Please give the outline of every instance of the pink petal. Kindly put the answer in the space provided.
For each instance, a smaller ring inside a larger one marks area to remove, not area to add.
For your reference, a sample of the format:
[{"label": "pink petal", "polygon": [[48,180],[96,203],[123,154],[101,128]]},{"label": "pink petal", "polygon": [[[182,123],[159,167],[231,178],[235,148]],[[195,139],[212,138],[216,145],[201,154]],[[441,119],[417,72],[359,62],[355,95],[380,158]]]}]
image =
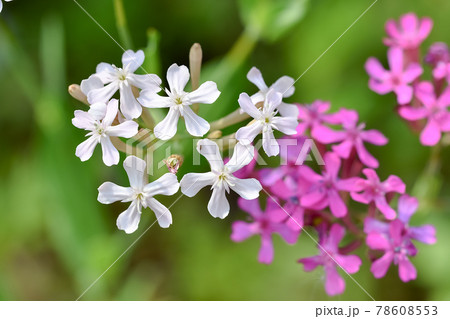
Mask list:
[{"label": "pink petal", "polygon": [[403,223],[407,224],[409,221],[411,216],[414,214],[418,207],[418,201],[416,198],[405,194],[400,197],[398,201],[398,212],[399,216],[398,217]]},{"label": "pink petal", "polygon": [[302,206],[313,209],[320,209],[325,206],[326,206],[326,196],[324,192],[320,192],[316,191],[303,195],[300,202]]},{"label": "pink petal", "polygon": [[403,53],[402,49],[395,47],[388,49],[388,62],[392,73],[398,75],[402,73],[403,69]]},{"label": "pink petal", "polygon": [[384,277],[390,265],[393,260],[393,254],[389,252],[388,252],[381,257],[373,262],[370,269],[373,274],[375,278],[380,278]]},{"label": "pink petal", "polygon": [[274,252],[272,240],[270,235],[262,236],[261,241],[261,247],[259,251],[258,258],[259,263],[270,264],[273,260]]},{"label": "pink petal", "polygon": [[404,15],[400,18],[400,24],[403,30],[404,31],[408,33],[413,33],[417,30],[418,26],[418,20],[417,16],[413,13],[409,13]]},{"label": "pink petal", "polygon": [[362,163],[369,167],[373,168],[377,168],[379,164],[377,160],[368,152],[363,143],[362,140],[357,140],[356,145],[356,149],[358,156]]},{"label": "pink petal", "polygon": [[415,227],[410,227],[409,229],[410,237],[413,239],[417,240],[426,244],[434,244],[436,241],[436,230],[434,226],[430,225],[423,225],[425,226]]},{"label": "pink petal", "polygon": [[433,27],[433,21],[429,18],[423,18],[421,21],[417,36],[418,36],[419,40],[423,41],[423,40],[427,38],[431,31]]},{"label": "pink petal", "polygon": [[275,227],[276,232],[278,232],[283,239],[289,244],[294,244],[296,243],[300,233],[301,232],[297,231],[293,230],[293,229],[285,224],[281,224],[281,225]]},{"label": "pink petal", "polygon": [[321,182],[323,179],[322,175],[320,175],[318,174],[309,167],[307,166],[301,166],[298,172],[301,177],[313,183]]},{"label": "pink petal", "polygon": [[367,195],[367,193],[365,192],[361,194],[360,193],[352,192],[350,195],[354,201],[359,202],[364,204],[368,204],[372,201],[372,197]]},{"label": "pink petal", "polygon": [[371,78],[370,80],[369,78],[369,88],[373,91],[381,95],[384,95],[388,93],[393,91],[393,87],[391,83],[387,82],[380,82],[377,80]]},{"label": "pink petal", "polygon": [[341,190],[351,192],[358,192],[363,190],[364,188],[364,181],[362,178],[356,177],[352,177],[354,178],[350,178],[342,180],[338,180],[335,185],[338,190]]},{"label": "pink petal", "polygon": [[416,86],[415,93],[416,97],[428,108],[432,108],[436,103],[436,98],[433,84],[429,82],[422,82]]},{"label": "pink petal", "polygon": [[323,144],[329,144],[338,142],[344,140],[346,136],[346,133],[342,131],[337,131],[333,130],[326,126],[321,125],[319,126],[315,126],[314,129],[313,133],[313,137]]},{"label": "pink petal", "polygon": [[361,138],[365,141],[375,145],[384,145],[388,143],[388,139],[380,132],[377,130],[368,130],[360,133]]},{"label": "pink petal", "polygon": [[332,296],[343,293],[345,289],[345,282],[342,277],[338,274],[336,267],[332,267],[330,266],[325,269],[326,274],[326,278],[325,289],[328,295]]},{"label": "pink petal", "polygon": [[417,63],[410,63],[403,74],[403,79],[406,83],[410,83],[417,79],[423,72],[423,69],[421,65]]},{"label": "pink petal", "polygon": [[385,251],[390,249],[390,244],[386,236],[381,233],[375,232],[370,232],[366,238],[366,242],[368,247],[374,250],[385,250]]},{"label": "pink petal", "polygon": [[430,119],[427,123],[425,127],[420,136],[420,140],[423,145],[430,146],[436,145],[439,141],[441,137],[441,132],[439,126],[434,120]]},{"label": "pink petal", "polygon": [[399,111],[400,116],[407,120],[412,121],[414,121],[422,119],[426,117],[427,117],[428,113],[427,109],[423,107],[418,108],[416,107],[406,106],[402,106],[403,107],[400,107],[398,113]]},{"label": "pink petal", "polygon": [[333,145],[332,148],[333,152],[334,152],[342,158],[346,159],[349,158],[349,157],[354,146],[354,142],[351,140],[349,139],[344,141],[338,145]]},{"label": "pink petal", "polygon": [[366,71],[370,76],[371,77],[381,81],[385,80],[388,74],[389,74],[384,68],[377,58],[369,58],[366,63],[365,66]]},{"label": "pink petal", "polygon": [[389,36],[393,38],[398,38],[401,36],[397,26],[397,24],[395,20],[388,20],[385,26],[385,30],[388,35]]},{"label": "pink petal", "polygon": [[[378,219],[367,217],[364,221],[364,232],[367,234],[374,232],[377,233],[383,233],[387,234],[389,230],[389,225],[388,223],[377,220]],[[383,251],[386,248],[382,248]]]},{"label": "pink petal", "polygon": [[390,207],[387,202],[385,197],[383,196],[379,196],[375,198],[375,202],[376,206],[385,217],[386,219],[391,220],[395,219],[396,215],[396,214],[395,210]]},{"label": "pink petal", "polygon": [[252,236],[252,235],[256,234],[255,229],[252,224],[247,223],[242,221],[237,221],[232,224],[232,229],[231,240],[236,242],[240,242],[245,240]]},{"label": "pink petal", "polygon": [[382,184],[384,189],[385,189],[385,192],[395,192],[401,194],[405,193],[406,186],[403,182],[399,177],[394,175],[390,175]]},{"label": "pink petal", "polygon": [[335,154],[331,152],[329,152],[324,155],[325,168],[328,173],[333,179],[337,178],[337,177],[339,173],[341,162],[339,157]]},{"label": "pink petal", "polygon": [[417,275],[417,272],[413,264],[405,257],[405,259],[401,260],[399,263],[399,276],[402,281],[405,282],[416,279]]},{"label": "pink petal", "polygon": [[339,218],[344,217],[347,213],[347,208],[344,202],[337,191],[333,189],[332,189],[328,191],[328,198],[330,209],[332,213],[334,216]]},{"label": "pink petal", "polygon": [[341,267],[347,272],[350,274],[353,274],[359,271],[359,269],[362,263],[361,259],[357,256],[355,255],[346,256],[342,255],[335,255],[334,258],[335,260],[339,265]]},{"label": "pink petal", "polygon": [[397,96],[397,102],[402,105],[404,105],[410,103],[412,99],[413,95],[413,89],[409,85],[403,84],[405,85],[401,85],[394,88],[394,90]]},{"label": "pink petal", "polygon": [[321,256],[312,256],[314,257],[303,258],[299,260],[298,261],[298,262],[303,264],[304,266],[304,271],[308,272],[313,270],[319,266],[320,265],[322,265],[322,260]]},{"label": "pink petal", "polygon": [[329,234],[327,242],[327,249],[331,251],[332,252],[337,252],[340,241],[342,240],[345,234],[345,230],[344,227],[338,224],[333,224],[329,232]]}]

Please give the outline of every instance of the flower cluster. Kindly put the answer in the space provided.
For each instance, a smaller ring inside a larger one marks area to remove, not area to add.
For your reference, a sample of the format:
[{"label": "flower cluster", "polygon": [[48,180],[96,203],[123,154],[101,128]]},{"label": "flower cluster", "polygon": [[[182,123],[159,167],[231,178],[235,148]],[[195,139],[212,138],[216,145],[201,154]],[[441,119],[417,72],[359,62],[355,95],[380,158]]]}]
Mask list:
[{"label": "flower cluster", "polygon": [[[200,67],[187,68],[173,63],[167,70],[167,88],[163,89],[159,75],[147,73],[142,67],[145,57],[143,51],[129,51],[122,55],[122,68],[102,62],[90,78],[68,88],[72,96],[88,105],[88,110],[77,110],[72,121],[74,126],[88,132],[85,139],[74,152],[83,162],[91,158],[97,145],[101,145],[104,165],[117,165],[120,161],[120,152],[127,154],[122,164],[129,178],[129,187],[122,187],[110,182],[103,183],[98,189],[98,202],[105,204],[116,202],[131,203],[117,219],[117,227],[129,234],[137,230],[143,209],[148,208],[154,212],[159,225],[165,229],[173,223],[171,211],[154,197],[159,195],[172,196],[179,192],[191,198],[207,186],[212,193],[206,208],[213,217],[223,219],[230,214],[230,191],[238,195],[238,206],[249,215],[246,221],[235,221],[232,225],[231,240],[241,242],[256,234],[262,238],[258,261],[269,265],[274,259],[273,234],[278,233],[287,244],[296,244],[302,231],[317,234],[318,255],[299,259],[307,272],[321,266],[325,269],[325,290],[331,296],[345,291],[345,282],[338,269],[350,274],[358,272],[363,261],[355,251],[364,244],[370,249],[367,260],[372,263],[371,270],[376,278],[384,277],[391,263],[399,266],[400,279],[406,281],[416,279],[416,271],[410,260],[417,252],[413,239],[430,245],[436,241],[433,226],[411,227],[408,221],[418,206],[416,199],[406,194],[406,186],[398,176],[392,175],[381,181],[376,170],[381,163],[367,149],[368,145],[383,146],[389,141],[381,132],[366,127],[355,110],[343,108],[330,113],[331,103],[318,100],[309,105],[289,103],[283,100],[294,95],[294,79],[285,75],[271,85],[267,85],[260,71],[253,66],[247,74],[247,79],[259,89],[252,94],[241,93],[237,100],[239,108],[230,114],[211,123],[198,115],[199,105],[215,103],[221,94],[215,82],[207,81],[199,85]],[[450,62],[450,55],[446,48],[435,45],[426,60],[435,67],[435,83],[419,82],[422,68],[415,59],[418,47],[432,27],[429,20],[418,21],[413,15],[406,15],[398,26],[393,22],[388,23],[389,39],[384,40],[391,48],[388,55],[391,70],[387,71],[372,57],[366,65],[371,76],[370,87],[381,94],[393,91],[397,94],[400,115],[410,120],[429,119],[422,134],[427,146],[436,142],[436,134],[447,130],[447,107],[450,102],[450,88],[441,93],[442,84],[449,79],[450,66],[441,64]],[[140,139],[143,133],[151,135],[146,151],[151,153],[157,140],[176,144],[186,134],[177,131],[180,119],[184,119],[186,131],[192,138],[197,152],[209,162],[210,172],[182,172],[183,155],[173,154],[159,161],[169,170],[163,174],[148,174],[148,166],[154,164],[136,156],[132,141]],[[274,168],[256,166],[266,157],[280,156],[282,164]],[[234,133],[223,137],[223,130],[242,123]],[[198,60],[199,45],[191,53],[191,65]],[[304,165],[313,155],[317,165]],[[232,150],[231,157],[223,159],[222,152]],[[398,196],[398,207],[394,210],[393,199]],[[188,92],[185,88],[191,79],[192,91]]]},{"label": "flower cluster", "polygon": [[366,64],[366,70],[370,76],[369,87],[375,92],[379,94],[395,93],[397,97],[397,112],[404,119],[409,122],[414,130],[420,132],[420,141],[423,145],[430,146],[436,145],[441,139],[442,133],[450,132],[450,86],[450,53],[446,44],[440,42],[432,44],[423,61],[432,68],[432,79],[428,81],[422,78],[425,68],[420,57],[422,43],[430,34],[433,24],[431,19],[427,18],[419,19],[413,12],[402,16],[398,22],[391,20],[386,23],[386,31],[388,36],[383,43],[388,46],[387,56],[389,68],[385,69],[376,58],[369,58]]},{"label": "flower cluster", "polygon": [[[298,105],[299,122],[294,136],[279,139],[280,155],[284,162],[279,167],[255,169],[256,159],[249,167],[238,172],[241,177],[252,177],[260,180],[268,197],[264,211],[260,207],[259,201],[241,199],[237,202],[241,209],[249,214],[248,221],[233,222],[231,239],[239,243],[253,235],[259,235],[262,241],[258,258],[259,262],[269,264],[273,261],[274,253],[271,234],[278,233],[287,244],[295,244],[301,232],[314,230],[318,235],[316,256],[298,259],[307,272],[321,266],[325,269],[325,290],[330,295],[341,294],[345,288],[344,278],[339,274],[339,268],[349,275],[359,271],[363,260],[353,252],[364,244],[371,250],[367,258],[372,264],[371,271],[377,279],[384,276],[391,262],[399,266],[401,281],[415,280],[415,270],[407,258],[415,255],[418,250],[406,250],[412,246],[411,238],[431,245],[435,240],[435,231],[432,226],[414,227],[407,226],[409,219],[417,207],[417,201],[405,194],[406,186],[398,176],[392,175],[382,182],[375,169],[379,166],[378,160],[366,150],[366,144],[385,145],[388,139],[377,130],[367,130],[364,123],[359,123],[357,111],[342,108],[333,114],[329,112],[330,102],[316,101],[309,105]],[[313,153],[319,166],[317,171],[304,164],[309,153]],[[391,202],[397,193],[401,195],[397,212],[392,207]],[[376,260],[378,250],[384,251],[385,255]],[[395,229],[396,233],[389,232],[390,227]],[[362,207],[357,205],[351,202],[363,203]]]}]

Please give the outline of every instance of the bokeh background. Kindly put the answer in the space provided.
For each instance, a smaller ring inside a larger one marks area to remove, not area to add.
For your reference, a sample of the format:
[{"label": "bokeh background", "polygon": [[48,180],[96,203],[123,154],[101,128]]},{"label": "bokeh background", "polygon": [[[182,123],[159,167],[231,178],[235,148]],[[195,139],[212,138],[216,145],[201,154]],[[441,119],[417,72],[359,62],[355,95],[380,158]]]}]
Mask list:
[{"label": "bokeh background", "polygon": [[[67,94],[67,86],[88,77],[101,61],[119,64],[122,51],[72,0],[16,0],[5,5],[0,17],[0,232],[0,300],[75,300],[154,220],[154,214],[144,213],[139,230],[130,236],[116,229],[115,220],[125,206],[121,204],[105,206],[96,201],[98,186],[107,179],[124,185],[127,181],[122,167],[104,167],[98,152],[90,161],[83,163],[74,155],[76,145],[83,141],[83,133],[70,124],[74,109],[84,107]],[[279,1],[233,0],[223,1],[201,0],[126,0],[125,5],[130,37],[126,44],[116,26],[114,0],[78,1],[119,43],[134,49],[146,48],[150,63],[145,67],[163,76],[171,63],[187,64],[189,48],[195,41],[202,44],[205,61],[203,79],[214,79],[223,93],[215,107],[201,111],[211,121],[235,109],[239,92],[253,93],[255,88],[244,77],[252,65],[260,68],[269,84],[283,74],[296,78],[371,4],[372,0],[287,0]],[[421,199],[421,210],[413,219],[413,223],[432,223],[437,227],[438,243],[433,246],[419,245],[419,255],[412,260],[418,269],[418,280],[405,284],[398,279],[397,268],[392,267],[385,278],[376,281],[370,272],[367,258],[355,279],[378,300],[450,300],[450,279],[448,272],[450,233],[449,163],[450,155],[448,147],[435,154],[433,165],[428,162],[433,151],[419,144],[418,139],[393,112],[395,99],[392,95],[381,97],[369,90],[363,64],[370,55],[385,61],[386,48],[381,43],[386,20],[411,11],[434,19],[435,27],[425,47],[436,41],[450,42],[450,2],[446,0],[380,0],[318,63],[297,82],[293,101],[304,103],[319,99],[331,101],[334,109],[344,106],[357,109],[368,126],[382,131],[391,140],[386,147],[369,148],[381,161],[380,174],[383,179],[390,174],[399,175],[407,184],[407,190]],[[193,199],[182,198],[171,208],[175,223],[168,229],[152,228],[83,296],[82,300],[366,300],[367,296],[347,277],[347,291],[342,296],[331,298],[324,293],[322,269],[306,274],[295,260],[317,253],[313,243],[305,234],[293,247],[275,237],[275,262],[269,266],[259,264],[256,259],[259,243],[256,237],[239,244],[230,241],[231,221],[245,216],[235,206],[228,219],[215,220],[206,211],[207,191]],[[163,201],[169,205],[174,197]]]}]

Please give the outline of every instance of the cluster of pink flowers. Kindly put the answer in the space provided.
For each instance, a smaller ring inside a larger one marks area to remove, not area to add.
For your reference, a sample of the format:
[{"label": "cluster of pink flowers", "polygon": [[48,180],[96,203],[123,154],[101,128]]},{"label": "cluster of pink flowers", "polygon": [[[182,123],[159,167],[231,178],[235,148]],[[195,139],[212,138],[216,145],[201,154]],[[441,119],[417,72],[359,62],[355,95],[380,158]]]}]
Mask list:
[{"label": "cluster of pink flowers", "polygon": [[[280,156],[284,161],[279,167],[256,169],[257,159],[236,173],[240,178],[253,177],[259,180],[268,195],[264,210],[257,199],[251,200],[239,199],[238,204],[241,209],[249,214],[248,221],[233,222],[231,240],[241,242],[254,235],[261,236],[261,246],[258,259],[260,263],[270,264],[275,256],[271,237],[276,232],[289,244],[295,244],[302,230],[309,233],[313,230],[318,234],[318,255],[299,259],[307,272],[321,265],[325,272],[325,290],[330,295],[342,294],[345,289],[345,281],[339,272],[339,268],[349,275],[359,271],[363,260],[353,252],[364,244],[370,249],[367,260],[372,263],[371,270],[375,278],[383,277],[392,262],[399,267],[400,279],[406,282],[416,278],[416,271],[409,259],[418,252],[411,240],[416,240],[429,244],[435,243],[435,230],[432,226],[410,227],[408,223],[418,204],[416,199],[405,194],[406,186],[399,177],[392,175],[382,182],[375,169],[379,166],[378,160],[366,150],[366,144],[385,145],[389,140],[379,131],[365,129],[365,123],[358,123],[358,114],[355,110],[341,109],[335,113],[329,113],[330,102],[316,101],[310,105],[298,105],[300,122],[295,137],[284,137],[279,140]],[[317,150],[318,169],[314,170],[303,164],[313,147]],[[391,203],[397,193],[400,197],[396,211]],[[355,209],[350,201],[364,204],[363,208]]]},{"label": "cluster of pink flowers", "polygon": [[433,24],[432,20],[428,18],[419,19],[415,14],[411,13],[402,16],[398,22],[391,20],[386,23],[386,32],[388,36],[384,41],[388,48],[387,58],[389,67],[387,71],[376,58],[369,58],[366,64],[366,70],[370,76],[369,85],[370,89],[377,93],[383,95],[394,91],[397,97],[397,111],[402,118],[411,123],[411,127],[420,133],[420,141],[423,145],[430,146],[436,145],[440,140],[443,133],[450,131],[450,113],[448,109],[450,105],[450,53],[446,44],[440,42],[432,44],[423,62],[432,68],[432,79],[428,81],[422,78],[425,69],[421,59],[421,45],[430,34]]}]

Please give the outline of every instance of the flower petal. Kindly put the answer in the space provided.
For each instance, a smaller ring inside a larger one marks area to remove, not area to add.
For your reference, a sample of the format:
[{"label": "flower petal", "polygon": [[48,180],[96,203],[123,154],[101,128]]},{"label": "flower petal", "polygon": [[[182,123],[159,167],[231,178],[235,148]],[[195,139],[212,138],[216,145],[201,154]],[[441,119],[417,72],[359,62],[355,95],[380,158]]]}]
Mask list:
[{"label": "flower petal", "polygon": [[130,120],[131,121],[126,121],[118,125],[109,127],[107,130],[107,135],[111,136],[115,136],[127,138],[130,138],[134,136],[138,133],[138,129],[139,125],[135,122]]},{"label": "flower petal", "polygon": [[105,103],[110,100],[115,93],[119,90],[119,83],[118,81],[114,81],[107,85],[107,86],[96,89],[93,89],[88,93],[87,98],[89,103],[92,104],[99,102],[101,102]]},{"label": "flower petal", "polygon": [[255,229],[252,224],[241,221],[237,221],[232,223],[232,229],[231,240],[235,242],[241,242],[256,234]]},{"label": "flower petal", "polygon": [[130,201],[134,193],[131,187],[122,187],[110,182],[104,182],[98,189],[99,194],[97,199],[100,203],[105,204],[110,204],[119,201],[125,202]]},{"label": "flower petal", "polygon": [[375,278],[381,278],[385,276],[393,260],[393,254],[390,252],[385,253],[382,257],[378,259],[373,262],[370,269],[373,274]]},{"label": "flower petal", "polygon": [[233,180],[234,185],[230,185],[230,188],[243,198],[249,200],[254,199],[259,197],[259,194],[262,189],[262,187],[259,181],[253,178],[245,179],[237,179]]},{"label": "flower petal", "polygon": [[245,145],[251,144],[258,134],[260,134],[263,128],[263,124],[258,121],[248,126],[240,127],[236,133],[236,139],[241,143]]},{"label": "flower petal", "polygon": [[87,79],[83,80],[81,83],[80,88],[83,94],[87,96],[90,91],[95,89],[99,89],[104,87],[104,85],[102,81],[96,74],[92,75]]},{"label": "flower petal", "polygon": [[188,106],[184,106],[182,110],[182,116],[184,117],[185,121],[186,128],[189,134],[193,136],[195,136],[200,137],[204,135],[208,132],[210,128],[210,124],[204,119],[199,116]]},{"label": "flower petal", "polygon": [[332,296],[336,295],[341,294],[344,292],[345,288],[345,282],[341,276],[339,274],[335,266],[328,266],[325,270],[326,276],[325,289],[328,295]]},{"label": "flower petal", "polygon": [[180,94],[184,92],[184,89],[189,81],[190,75],[189,71],[187,67],[183,65],[179,66],[176,64],[172,64],[169,68],[167,72],[167,81],[168,81],[171,92],[174,93]]},{"label": "flower petal", "polygon": [[191,104],[197,103],[204,104],[211,104],[213,103],[217,100],[221,93],[218,89],[216,83],[212,81],[208,81],[204,83],[198,88],[198,89],[188,94],[187,96]]},{"label": "flower petal", "polygon": [[282,94],[283,97],[285,98],[289,97],[293,95],[295,91],[295,87],[293,86],[295,81],[294,79],[288,76],[284,76],[280,78],[273,84],[272,84],[270,88]]},{"label": "flower petal", "polygon": [[132,74],[128,76],[128,80],[133,86],[143,90],[145,89],[146,91],[156,93],[162,90],[160,86],[162,82],[160,78],[155,74],[148,74],[140,75],[136,74]]},{"label": "flower petal", "polygon": [[124,160],[123,165],[129,179],[131,187],[136,188],[134,189],[142,190],[147,181],[146,172],[147,165],[145,161],[137,157],[132,155],[133,156],[129,156]]},{"label": "flower petal", "polygon": [[133,73],[142,65],[145,59],[144,51],[140,50],[136,52],[135,52],[131,50],[126,50],[122,56],[122,60],[123,68],[127,70],[128,72]]},{"label": "flower petal", "polygon": [[146,185],[143,189],[145,196],[153,197],[156,195],[163,195],[170,196],[175,194],[178,190],[180,186],[177,179],[177,175],[170,173],[166,173],[161,177],[154,181]]},{"label": "flower petal", "polygon": [[230,206],[226,197],[226,193],[225,189],[221,186],[213,188],[212,194],[210,199],[208,203],[208,210],[213,217],[223,219],[229,214]]},{"label": "flower petal", "polygon": [[295,119],[297,119],[299,115],[299,108],[294,104],[290,104],[282,102],[277,108],[280,114],[284,117],[291,117]]},{"label": "flower petal", "polygon": [[155,126],[154,131],[155,136],[159,139],[164,140],[168,140],[172,138],[176,133],[177,131],[178,121],[180,116],[180,112],[175,108],[171,107],[166,117],[159,123]]},{"label": "flower petal", "polygon": [[93,136],[92,136],[87,139],[87,140],[77,146],[76,151],[76,156],[80,158],[80,160],[84,162],[91,158],[96,147],[98,143],[98,141],[97,137]]},{"label": "flower petal", "polygon": [[132,202],[127,210],[120,214],[116,222],[118,229],[123,230],[128,234],[130,234],[136,231],[138,227],[140,221],[141,213],[140,208],[141,210],[140,205],[135,202]]},{"label": "flower petal", "polygon": [[207,159],[209,163],[212,170],[217,172],[221,171],[224,165],[223,160],[220,153],[219,146],[214,142],[208,139],[203,139],[197,142],[197,151]]},{"label": "flower petal", "polygon": [[258,260],[260,263],[269,264],[273,261],[274,254],[274,250],[271,235],[263,235],[261,238],[261,245],[258,256]]},{"label": "flower petal", "polygon": [[278,142],[275,138],[273,132],[274,131],[270,128],[265,128],[267,129],[263,129],[263,148],[265,152],[268,156],[276,156],[278,155],[280,150]]},{"label": "flower petal", "polygon": [[296,130],[298,123],[297,119],[294,117],[277,117],[279,116],[272,118],[272,124],[274,128],[283,133],[287,135],[293,135],[297,133],[297,130]]},{"label": "flower petal", "polygon": [[261,114],[261,113],[253,103],[251,99],[248,95],[247,93],[241,93],[239,97],[238,102],[241,108],[244,112],[248,114],[255,119],[260,119],[262,115]]},{"label": "flower petal", "polygon": [[154,212],[157,219],[158,224],[163,228],[168,228],[172,223],[172,217],[171,213],[167,207],[166,207],[157,200],[153,198],[147,198],[146,201],[148,207]]},{"label": "flower petal", "polygon": [[257,86],[260,91],[266,91],[268,88],[259,69],[255,68],[257,67],[252,67],[248,73],[247,75],[247,79],[251,82]]},{"label": "flower petal", "polygon": [[189,197],[193,197],[204,187],[209,185],[213,185],[217,177],[213,172],[209,172],[207,173],[189,173],[183,176],[180,182],[181,192],[185,195]]},{"label": "flower petal", "polygon": [[145,107],[150,108],[167,108],[172,106],[173,102],[171,98],[166,96],[161,96],[157,94],[151,90],[142,90],[138,99],[137,99],[140,104]]},{"label": "flower petal", "polygon": [[417,272],[414,266],[409,260],[409,259],[405,257],[405,259],[401,260],[399,263],[399,275],[400,279],[404,282],[407,282],[413,280],[417,278]]},{"label": "flower petal", "polygon": [[103,162],[108,166],[116,165],[119,163],[120,157],[119,152],[114,146],[111,141],[109,137],[102,137],[100,141],[102,149],[103,158]]},{"label": "flower petal", "polygon": [[242,144],[238,142],[234,148],[233,154],[232,156],[225,166],[227,167],[229,172],[233,173],[242,168],[246,166],[253,160],[255,155],[255,150],[254,148],[251,144],[245,145]]},{"label": "flower petal", "polygon": [[142,108],[136,99],[129,84],[126,85],[122,82],[120,89],[120,109],[124,117],[129,120],[137,118],[142,114]]}]

